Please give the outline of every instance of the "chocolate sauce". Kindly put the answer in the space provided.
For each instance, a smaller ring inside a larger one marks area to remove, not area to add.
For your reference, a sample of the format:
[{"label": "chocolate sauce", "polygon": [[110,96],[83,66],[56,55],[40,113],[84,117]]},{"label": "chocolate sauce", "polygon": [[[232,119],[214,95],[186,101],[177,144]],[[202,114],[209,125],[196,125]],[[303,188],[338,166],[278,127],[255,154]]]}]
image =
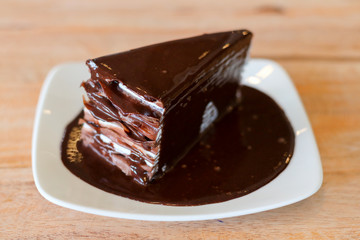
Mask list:
[{"label": "chocolate sauce", "polygon": [[220,202],[240,197],[254,191],[268,183],[282,172],[288,164],[293,153],[295,141],[294,132],[287,118],[281,108],[269,97],[260,91],[244,86],[242,90],[242,101],[239,107],[219,121],[185,157],[169,172],[163,177],[145,186],[137,184],[128,177],[118,168],[111,164],[104,161],[94,152],[83,147],[79,140],[81,127],[78,123],[81,114],[67,126],[61,148],[63,163],[72,173],[88,183],[105,191],[129,198],[145,202],[169,205],[199,205]]}]

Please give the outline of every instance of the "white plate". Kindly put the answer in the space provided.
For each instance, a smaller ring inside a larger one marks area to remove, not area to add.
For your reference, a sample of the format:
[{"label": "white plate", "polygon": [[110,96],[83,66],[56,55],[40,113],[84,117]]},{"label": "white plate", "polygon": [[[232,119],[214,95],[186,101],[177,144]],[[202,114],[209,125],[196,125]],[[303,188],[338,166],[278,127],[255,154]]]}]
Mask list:
[{"label": "white plate", "polygon": [[144,203],[114,195],[93,187],[72,174],[63,164],[60,157],[60,144],[65,126],[78,114],[82,107],[82,91],[79,86],[82,81],[89,78],[88,68],[82,63],[68,63],[56,67],[50,72],[45,81],[41,92],[37,108],[33,134],[32,151],[32,164],[35,183],[38,190],[49,201],[61,206],[89,213],[113,217],[142,220],[165,221],[184,221],[214,219],[237,216],[264,211],[284,206],[304,199],[315,193],[320,187],[322,183],[322,167],[315,139],[305,111],[295,88],[286,72],[274,61],[259,59],[254,59],[249,61],[244,71],[244,84],[260,90],[271,96],[284,110],[294,128],[296,135],[294,155],[289,165],[281,174],[268,184],[246,196],[220,203],[197,206],[168,206]]}]

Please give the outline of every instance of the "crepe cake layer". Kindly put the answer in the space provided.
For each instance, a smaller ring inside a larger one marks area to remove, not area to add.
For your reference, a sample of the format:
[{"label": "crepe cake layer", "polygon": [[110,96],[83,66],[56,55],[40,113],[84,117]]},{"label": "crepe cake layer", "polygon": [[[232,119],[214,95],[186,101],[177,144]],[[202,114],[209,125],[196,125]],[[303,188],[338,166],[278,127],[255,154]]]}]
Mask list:
[{"label": "crepe cake layer", "polygon": [[119,167],[124,173],[140,184],[145,185],[172,169],[175,165],[199,140],[213,123],[232,110],[235,105],[239,103],[241,94],[239,85],[241,78],[241,70],[247,59],[252,34],[246,30],[233,31],[209,34],[152,45],[124,52],[88,60],[87,64],[91,73],[91,78],[82,84],[85,90],[83,126],[81,136],[82,144],[90,148],[104,160]]}]

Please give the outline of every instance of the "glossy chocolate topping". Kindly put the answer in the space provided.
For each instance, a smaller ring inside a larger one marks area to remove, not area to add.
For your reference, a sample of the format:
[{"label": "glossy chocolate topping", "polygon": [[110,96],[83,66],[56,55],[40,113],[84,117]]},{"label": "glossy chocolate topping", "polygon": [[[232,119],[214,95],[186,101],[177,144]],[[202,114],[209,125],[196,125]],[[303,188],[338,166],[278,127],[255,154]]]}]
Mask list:
[{"label": "glossy chocolate topping", "polygon": [[[87,64],[93,72],[94,78],[96,74],[105,78],[114,78],[118,79],[132,90],[141,95],[147,96],[151,99],[159,99],[167,106],[180,94],[186,90],[193,82],[193,78],[216,59],[222,55],[232,55],[241,53],[241,51],[247,51],[252,35],[248,30],[239,30],[238,31],[224,32],[212,34],[206,34],[199,36],[156,44],[128,51],[88,60]],[[233,49],[234,44],[239,45]]]},{"label": "glossy chocolate topping", "polygon": [[190,38],[161,43],[124,52],[105,56],[86,61],[91,73],[91,78],[82,84],[87,96],[84,100],[84,116],[81,121],[85,123],[81,133],[83,145],[100,154],[105,161],[110,162],[118,167],[127,175],[133,177],[135,182],[145,185],[156,178],[160,178],[168,171],[193,147],[212,124],[220,119],[228,113],[239,103],[241,74],[243,66],[247,58],[252,34],[246,30],[235,31],[207,34]]},{"label": "glossy chocolate topping", "polygon": [[289,163],[294,149],[295,139],[293,130],[283,111],[271,98],[256,90],[248,87],[242,87],[242,101],[239,107],[226,116],[206,133],[199,143],[169,172],[162,178],[145,186],[141,186],[133,181],[131,177],[126,176],[120,169],[105,161],[91,148],[87,148],[79,141],[82,125],[78,122],[79,116],[67,127],[62,144],[62,161],[69,170],[83,180],[96,187],[108,192],[139,201],[169,205],[200,205],[225,201],[245,195],[265,185],[283,171]]}]

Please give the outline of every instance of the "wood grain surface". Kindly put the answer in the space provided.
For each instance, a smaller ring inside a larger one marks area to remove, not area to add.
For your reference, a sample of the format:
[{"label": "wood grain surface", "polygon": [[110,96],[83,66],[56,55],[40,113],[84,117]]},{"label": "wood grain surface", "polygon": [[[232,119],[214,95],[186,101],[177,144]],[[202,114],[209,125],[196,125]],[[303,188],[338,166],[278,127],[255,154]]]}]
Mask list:
[{"label": "wood grain surface", "polygon": [[[210,1],[174,0],[136,1],[82,1],[2,0],[0,6],[0,239],[223,239],[360,239],[360,2],[356,0],[333,0],[323,1],[305,0],[279,1],[238,1],[234,0]],[[210,32],[246,28],[255,34],[251,57],[269,58],[279,62],[288,72],[295,84],[303,101],[313,127],[321,155],[324,173],[323,186],[315,195],[298,203],[278,209],[256,214],[225,219],[193,222],[151,222],[116,219],[82,213],[56,206],[43,198],[35,188],[31,168],[31,140],[34,115],[40,89],[46,74],[54,65],[69,61],[83,61],[89,58],[161,41]]]}]

